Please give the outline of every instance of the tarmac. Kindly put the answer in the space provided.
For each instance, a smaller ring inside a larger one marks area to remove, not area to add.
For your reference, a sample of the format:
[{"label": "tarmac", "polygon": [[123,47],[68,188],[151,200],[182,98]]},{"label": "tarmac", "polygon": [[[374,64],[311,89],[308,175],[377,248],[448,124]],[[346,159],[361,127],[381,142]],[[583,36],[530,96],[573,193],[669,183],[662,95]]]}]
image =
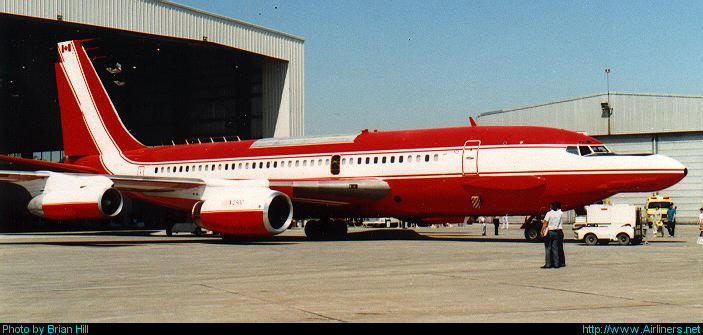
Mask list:
[{"label": "tarmac", "polygon": [[525,242],[522,233],[516,224],[494,236],[491,224],[488,236],[481,236],[480,224],[466,227],[403,229],[351,229],[346,241],[307,241],[302,230],[296,229],[270,239],[226,244],[216,237],[197,237],[185,234],[168,238],[163,231],[0,234],[0,319],[6,322],[433,322],[575,322],[579,323],[602,322],[701,322],[703,313],[703,245],[697,245],[698,226],[677,225],[677,237],[651,239],[648,245],[627,246],[609,245],[588,246],[573,239],[571,231],[567,230],[565,248],[567,267],[559,269],[540,269],[544,262],[544,244]]}]

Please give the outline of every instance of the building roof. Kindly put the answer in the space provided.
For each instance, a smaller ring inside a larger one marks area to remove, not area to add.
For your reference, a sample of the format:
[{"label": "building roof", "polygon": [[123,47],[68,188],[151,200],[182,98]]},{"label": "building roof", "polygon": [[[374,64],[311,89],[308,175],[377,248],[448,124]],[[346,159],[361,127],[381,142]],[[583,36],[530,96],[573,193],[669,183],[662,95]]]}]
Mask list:
[{"label": "building roof", "polygon": [[[510,109],[480,113],[478,117],[482,125],[534,125],[554,127],[586,132],[590,135],[616,135],[654,133],[693,132],[703,131],[703,96],[649,93],[611,92],[566,99]],[[607,102],[612,109],[610,117],[604,112],[601,103]]]}]

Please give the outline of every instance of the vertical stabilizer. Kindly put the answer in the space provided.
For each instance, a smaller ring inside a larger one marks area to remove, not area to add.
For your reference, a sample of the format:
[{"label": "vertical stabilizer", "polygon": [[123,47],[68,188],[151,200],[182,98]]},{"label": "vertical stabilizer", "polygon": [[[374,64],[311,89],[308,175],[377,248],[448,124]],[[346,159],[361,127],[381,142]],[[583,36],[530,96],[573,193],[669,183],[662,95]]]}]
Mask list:
[{"label": "vertical stabilizer", "polygon": [[125,151],[140,149],[145,147],[130,134],[120,119],[96,71],[83,46],[81,41],[67,41],[58,44],[59,62],[55,64],[57,85],[61,114],[64,149],[66,156],[81,156],[97,154],[120,154]]}]

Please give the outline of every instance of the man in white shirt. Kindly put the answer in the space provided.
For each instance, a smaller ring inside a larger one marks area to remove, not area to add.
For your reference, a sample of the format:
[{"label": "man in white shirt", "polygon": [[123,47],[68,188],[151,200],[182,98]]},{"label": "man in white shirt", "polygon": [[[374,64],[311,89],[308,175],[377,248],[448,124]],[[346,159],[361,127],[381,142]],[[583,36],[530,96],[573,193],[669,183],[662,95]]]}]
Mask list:
[{"label": "man in white shirt", "polygon": [[541,268],[557,268],[565,266],[565,259],[563,249],[563,237],[562,214],[560,202],[555,202],[550,205],[552,209],[547,213],[543,221],[542,231],[542,235],[545,239],[545,265]]}]

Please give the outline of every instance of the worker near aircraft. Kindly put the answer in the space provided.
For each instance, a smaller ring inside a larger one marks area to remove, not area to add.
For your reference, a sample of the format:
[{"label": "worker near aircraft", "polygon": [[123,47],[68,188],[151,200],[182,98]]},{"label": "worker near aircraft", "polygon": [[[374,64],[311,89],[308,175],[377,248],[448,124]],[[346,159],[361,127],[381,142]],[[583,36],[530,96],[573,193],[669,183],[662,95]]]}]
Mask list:
[{"label": "worker near aircraft", "polygon": [[541,268],[557,268],[565,266],[565,258],[563,250],[563,230],[561,205],[558,201],[551,204],[551,210],[545,215],[541,232],[542,236],[545,240],[545,264]]}]

